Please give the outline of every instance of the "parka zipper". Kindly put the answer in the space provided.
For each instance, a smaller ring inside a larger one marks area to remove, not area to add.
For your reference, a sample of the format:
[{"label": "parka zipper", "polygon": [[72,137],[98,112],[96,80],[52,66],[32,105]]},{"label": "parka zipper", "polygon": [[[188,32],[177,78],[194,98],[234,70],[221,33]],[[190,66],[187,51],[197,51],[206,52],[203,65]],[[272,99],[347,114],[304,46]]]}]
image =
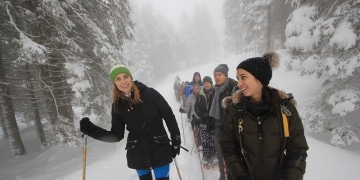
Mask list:
[{"label": "parka zipper", "polygon": [[259,116],[258,118],[257,116],[257,120],[258,132],[258,139],[262,140],[263,138],[263,128],[262,123]]},{"label": "parka zipper", "polygon": [[156,140],[153,140],[157,143],[161,143],[162,142],[158,141],[158,138],[163,137],[168,135],[162,135],[160,136],[156,136],[152,137]]},{"label": "parka zipper", "polygon": [[128,141],[128,143],[132,143],[135,144],[131,146],[126,149],[128,150],[132,149],[136,146],[137,140],[133,140],[135,141]]}]

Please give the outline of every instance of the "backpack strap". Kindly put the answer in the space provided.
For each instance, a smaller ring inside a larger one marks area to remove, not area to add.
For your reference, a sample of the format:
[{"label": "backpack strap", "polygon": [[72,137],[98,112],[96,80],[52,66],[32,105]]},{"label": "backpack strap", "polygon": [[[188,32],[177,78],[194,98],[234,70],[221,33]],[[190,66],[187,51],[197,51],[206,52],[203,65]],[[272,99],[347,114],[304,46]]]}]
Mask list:
[{"label": "backpack strap", "polygon": [[281,108],[282,120],[283,123],[284,137],[290,137],[289,125],[288,124],[288,119],[286,115],[283,110],[283,108]]},{"label": "backpack strap", "polygon": [[237,124],[239,140],[240,149],[240,153],[242,157],[243,164],[245,168],[249,174],[251,179],[254,179],[254,170],[252,165],[248,157],[246,150],[243,145],[243,137],[242,139],[243,128],[242,124],[243,122],[242,113],[243,113],[243,109],[239,108],[239,106],[236,106],[237,112]]},{"label": "backpack strap", "polygon": [[291,93],[287,95],[290,97],[288,98],[280,104],[280,108],[282,120],[283,126],[284,136],[285,138],[290,137],[289,124],[288,120],[288,116],[291,116],[292,114],[289,109],[285,106],[285,103],[290,101],[290,100],[294,98],[293,97]]}]

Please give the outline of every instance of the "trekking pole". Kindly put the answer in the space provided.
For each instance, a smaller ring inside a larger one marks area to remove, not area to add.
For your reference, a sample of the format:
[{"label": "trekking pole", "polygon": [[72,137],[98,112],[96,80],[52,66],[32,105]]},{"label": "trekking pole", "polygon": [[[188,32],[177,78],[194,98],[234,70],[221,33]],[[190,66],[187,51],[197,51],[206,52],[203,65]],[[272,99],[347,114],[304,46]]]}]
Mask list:
[{"label": "trekking pole", "polygon": [[194,131],[193,138],[194,136],[194,145],[196,144],[198,152],[197,155],[198,153],[198,155],[200,166],[202,178],[202,180],[205,180],[204,175],[202,164],[203,164],[202,159],[200,154],[200,150],[198,148],[199,143],[198,141],[198,137],[200,132],[200,128],[199,126],[195,126],[197,127]]},{"label": "trekking pole", "polygon": [[183,113],[179,113],[181,114],[182,128],[183,134],[184,144],[186,144],[185,141],[185,137],[184,128],[184,124],[182,114]]},{"label": "trekking pole", "polygon": [[83,154],[83,169],[82,176],[82,180],[85,180],[86,178],[86,162],[87,146],[87,135],[82,135],[83,139],[84,137],[84,141],[83,152],[82,150]]},{"label": "trekking pole", "polygon": [[180,180],[182,180],[181,174],[177,163],[176,158],[174,158],[174,160],[177,172]]},{"label": "trekking pole", "polygon": [[195,140],[191,149],[190,154],[191,155],[193,150],[196,143]]},{"label": "trekking pole", "polygon": [[182,146],[179,147],[181,148],[187,152],[190,151],[188,149]]}]

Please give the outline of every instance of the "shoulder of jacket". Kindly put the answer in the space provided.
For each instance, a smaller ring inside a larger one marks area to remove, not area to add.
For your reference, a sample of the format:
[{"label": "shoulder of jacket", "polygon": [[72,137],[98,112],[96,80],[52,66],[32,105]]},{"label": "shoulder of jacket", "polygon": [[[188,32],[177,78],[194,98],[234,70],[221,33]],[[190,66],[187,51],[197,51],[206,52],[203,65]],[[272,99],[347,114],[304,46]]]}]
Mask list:
[{"label": "shoulder of jacket", "polygon": [[233,95],[227,96],[224,98],[223,98],[222,102],[222,106],[224,109],[227,108],[228,105],[231,104],[236,104],[240,103],[240,100],[243,95],[240,90],[237,91],[232,94]]},{"label": "shoulder of jacket", "polygon": [[292,93],[286,93],[285,91],[281,90],[277,90],[279,94],[280,100],[281,98],[282,103],[284,103],[284,104],[288,102],[291,104],[295,106],[297,106],[297,103]]}]

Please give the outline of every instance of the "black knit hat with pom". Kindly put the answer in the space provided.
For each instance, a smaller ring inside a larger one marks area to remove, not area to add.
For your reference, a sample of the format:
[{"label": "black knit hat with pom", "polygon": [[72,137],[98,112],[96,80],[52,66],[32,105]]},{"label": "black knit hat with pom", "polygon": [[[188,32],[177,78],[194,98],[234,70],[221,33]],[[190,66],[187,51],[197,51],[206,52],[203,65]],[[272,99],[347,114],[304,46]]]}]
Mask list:
[{"label": "black knit hat with pom", "polygon": [[249,72],[265,86],[267,86],[269,83],[272,77],[272,68],[275,68],[279,66],[279,59],[278,55],[274,52],[268,52],[263,55],[263,57],[256,57],[247,59],[241,62],[237,67],[237,69],[243,69]]}]

